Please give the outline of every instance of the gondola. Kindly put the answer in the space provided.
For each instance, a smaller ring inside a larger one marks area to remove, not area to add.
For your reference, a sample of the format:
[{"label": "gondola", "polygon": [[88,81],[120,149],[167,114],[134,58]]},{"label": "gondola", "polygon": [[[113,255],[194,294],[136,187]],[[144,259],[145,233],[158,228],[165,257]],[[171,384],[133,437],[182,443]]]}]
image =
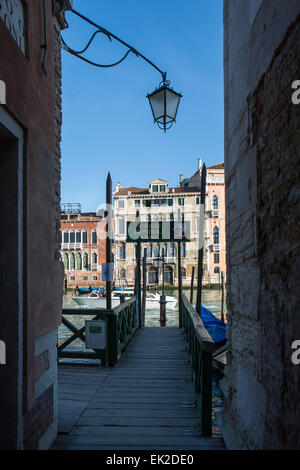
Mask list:
[{"label": "gondola", "polygon": [[93,286],[87,287],[89,288],[83,287],[78,287],[77,285],[76,289],[80,296],[81,295],[86,295],[92,292],[92,291],[96,291],[100,290],[100,291],[104,288],[91,287]]},{"label": "gondola", "polygon": [[211,311],[201,305],[201,319],[206,329],[215,343],[215,350],[216,350],[225,345],[227,340],[226,328],[226,324],[222,320],[218,319],[215,315],[213,315]]}]

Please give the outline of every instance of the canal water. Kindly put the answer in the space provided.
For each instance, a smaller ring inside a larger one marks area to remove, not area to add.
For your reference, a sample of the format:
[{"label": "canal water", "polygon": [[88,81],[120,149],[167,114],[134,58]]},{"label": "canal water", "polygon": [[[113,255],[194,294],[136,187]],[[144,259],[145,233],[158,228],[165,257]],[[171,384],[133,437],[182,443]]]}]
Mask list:
[{"label": "canal water", "polygon": [[[217,318],[221,318],[221,290],[215,290],[203,289],[202,294],[202,305],[210,310]],[[216,373],[213,379],[213,394],[212,398],[213,402],[213,435],[220,435],[215,420],[215,415],[219,410],[223,408],[223,403],[222,394],[218,385],[218,377]],[[160,326],[159,321],[159,309],[155,309],[151,310],[147,309],[145,317],[145,327],[151,327]],[[88,316],[68,315],[67,318],[72,324],[78,328],[83,328],[85,320],[91,319],[95,316]],[[179,323],[179,314],[178,309],[174,310],[167,310],[167,326],[171,326],[178,327]],[[79,308],[77,303],[72,299],[73,293],[69,292],[64,295],[63,304],[63,308]],[[70,330],[63,325],[59,327],[58,338],[58,345],[62,344],[71,334]],[[85,344],[78,338],[67,347],[66,350],[85,350]],[[78,363],[91,363],[96,364],[101,361],[93,361],[78,359],[63,359],[63,362]],[[165,295],[175,296],[178,300],[178,291],[166,289]],[[190,301],[190,294],[189,290],[184,290],[184,293]],[[196,293],[194,290],[194,304],[196,300]],[[225,302],[224,310],[226,319],[226,304]]]},{"label": "canal water", "polygon": [[[202,294],[202,305],[210,310],[217,318],[221,318],[221,290],[213,290],[203,289]],[[160,327],[159,318],[159,309],[147,309],[145,317],[145,327]],[[174,310],[167,310],[167,326],[179,327],[179,316],[178,307]],[[68,315],[67,318],[72,324],[78,328],[83,328],[85,320],[91,319],[95,316],[90,316]],[[75,295],[73,292],[69,292],[63,296],[63,308],[80,308],[76,302],[71,298]],[[63,343],[71,334],[70,330],[63,325],[59,327],[58,340],[59,345]],[[86,345],[79,339],[77,339],[68,346],[67,350],[84,350]],[[175,296],[178,300],[178,291],[166,289],[165,295]],[[64,362],[88,362],[84,360],[68,360],[64,359]],[[184,294],[190,300],[190,294],[189,290],[184,290]],[[194,292],[194,304],[196,300],[196,292]],[[225,317],[226,315],[226,307],[225,310]]]}]

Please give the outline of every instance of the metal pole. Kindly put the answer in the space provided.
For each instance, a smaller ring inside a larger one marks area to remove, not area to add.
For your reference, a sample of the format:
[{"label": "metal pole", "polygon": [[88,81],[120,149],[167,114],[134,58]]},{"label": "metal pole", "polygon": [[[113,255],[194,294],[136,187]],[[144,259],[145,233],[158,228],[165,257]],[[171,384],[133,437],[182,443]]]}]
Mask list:
[{"label": "metal pole", "polygon": [[142,327],[142,314],[141,295],[141,244],[139,241],[137,244],[137,300],[138,310],[139,326],[140,330]]},{"label": "metal pole", "polygon": [[[138,311],[139,327],[141,330],[142,326],[142,309],[141,288],[141,242],[137,242],[136,255],[137,278],[137,303]],[[138,223],[140,220],[140,216],[139,211],[136,212],[136,217]]]},{"label": "metal pole", "polygon": [[160,326],[165,328],[167,319],[166,318],[166,301],[165,297],[164,280],[164,274],[165,262],[164,255],[164,251],[163,249],[162,258],[162,294],[160,298]]},{"label": "metal pole", "polygon": [[178,242],[178,285],[179,291],[178,295],[179,303],[179,328],[182,328],[182,305],[181,301],[182,297],[182,277],[181,258],[181,244],[182,243]]},{"label": "metal pole", "polygon": [[[137,296],[137,266],[135,266],[134,275],[134,296],[138,297]],[[137,260],[137,245],[135,245],[135,256]]]},{"label": "metal pole", "polygon": [[[109,279],[109,268],[111,261],[112,257],[111,250],[112,228],[112,182],[110,173],[108,173],[106,184],[106,201],[107,223],[106,230],[107,234],[106,239],[106,251],[107,279]],[[109,311],[112,307],[111,298],[111,281],[106,279],[106,307]]]},{"label": "metal pole", "polygon": [[147,263],[147,250],[145,247],[144,251],[143,260],[143,287],[142,306],[142,311],[143,323],[143,327],[145,326],[145,322],[146,306],[146,294],[147,284],[146,286],[147,280],[147,273],[146,269]]},{"label": "metal pole", "polygon": [[[203,267],[204,235],[201,231],[201,219],[200,222],[199,239],[198,262],[197,288],[197,295],[196,310],[201,317],[202,290]],[[201,197],[200,206],[201,210],[200,217],[202,214],[202,207],[203,209],[203,217],[205,217],[205,207],[206,185],[206,167],[204,163],[202,170],[201,179]],[[204,229],[204,219],[203,221],[203,231]]]},{"label": "metal pole", "polygon": [[192,272],[191,287],[190,298],[190,302],[192,306],[193,304],[193,298],[194,282],[195,268],[193,265]]},{"label": "metal pole", "polygon": [[224,323],[224,274],[225,273],[221,272],[221,304],[221,319]]}]

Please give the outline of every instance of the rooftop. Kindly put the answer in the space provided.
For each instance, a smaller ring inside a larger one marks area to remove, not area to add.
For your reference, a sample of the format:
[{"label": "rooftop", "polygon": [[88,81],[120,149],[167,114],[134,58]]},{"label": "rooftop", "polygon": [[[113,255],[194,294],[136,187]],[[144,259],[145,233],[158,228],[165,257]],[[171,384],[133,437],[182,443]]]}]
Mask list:
[{"label": "rooftop", "polygon": [[115,197],[129,195],[135,196],[147,195],[156,196],[154,197],[158,198],[162,196],[170,196],[173,194],[180,194],[193,193],[195,192],[200,193],[199,188],[195,187],[189,188],[169,188],[169,192],[158,192],[156,193],[150,192],[149,188],[148,188],[127,187],[129,188],[124,188],[120,189],[116,192],[114,194]]}]

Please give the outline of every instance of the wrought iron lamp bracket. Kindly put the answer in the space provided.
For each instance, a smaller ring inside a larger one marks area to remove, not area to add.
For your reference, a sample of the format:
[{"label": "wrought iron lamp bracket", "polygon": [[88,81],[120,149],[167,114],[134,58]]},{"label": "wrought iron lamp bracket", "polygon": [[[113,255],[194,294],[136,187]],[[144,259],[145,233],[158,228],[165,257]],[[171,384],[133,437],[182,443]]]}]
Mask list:
[{"label": "wrought iron lamp bracket", "polygon": [[[126,59],[130,53],[132,53],[146,61],[150,65],[158,71],[162,76],[163,81],[160,83],[165,84],[169,84],[166,78],[166,72],[161,71],[157,66],[142,54],[133,47],[128,44],[104,28],[100,26],[91,20],[80,13],[73,9],[72,8],[71,12],[93,26],[97,29],[92,35],[87,44],[81,51],[76,51],[68,46],[61,35],[62,48],[69,53],[86,62],[96,67],[105,68],[113,67],[118,65]],[[96,36],[101,33],[105,35],[109,40],[110,42],[114,39],[123,45],[128,49],[124,55],[121,59],[111,64],[101,64],[88,59],[82,56],[89,48],[93,42]]]}]

